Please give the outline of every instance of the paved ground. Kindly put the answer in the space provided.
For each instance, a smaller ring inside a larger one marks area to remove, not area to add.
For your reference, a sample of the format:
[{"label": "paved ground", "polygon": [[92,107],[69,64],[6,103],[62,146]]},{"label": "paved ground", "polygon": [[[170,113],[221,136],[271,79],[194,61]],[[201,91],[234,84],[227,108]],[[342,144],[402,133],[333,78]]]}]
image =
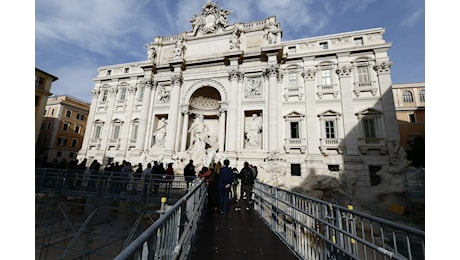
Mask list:
[{"label": "paved ground", "polygon": [[236,260],[242,259],[246,260],[255,259],[262,259],[266,260],[275,259],[291,260],[298,259],[271,230],[253,210],[247,211],[243,210],[239,212],[234,212],[232,206],[232,210],[228,215],[224,215],[207,208],[206,209],[197,236],[196,246],[193,251],[191,256],[191,260],[200,260],[215,259],[222,260],[229,259]]}]

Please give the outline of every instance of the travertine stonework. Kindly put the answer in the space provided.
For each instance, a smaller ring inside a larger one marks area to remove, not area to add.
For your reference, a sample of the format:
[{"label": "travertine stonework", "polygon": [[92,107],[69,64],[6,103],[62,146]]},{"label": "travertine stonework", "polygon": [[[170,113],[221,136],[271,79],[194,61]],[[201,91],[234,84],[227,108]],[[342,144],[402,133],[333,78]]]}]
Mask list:
[{"label": "travertine stonework", "polygon": [[100,67],[95,82],[87,130],[79,158],[104,162],[128,160],[134,164],[153,161],[174,162],[178,174],[191,158],[198,167],[226,158],[230,159],[231,165],[241,169],[245,160],[259,167],[259,179],[268,183],[288,187],[313,185],[306,180],[310,174],[324,175],[339,178],[353,189],[370,188],[378,178],[375,173],[381,168],[389,166],[388,146],[399,144],[399,134],[391,88],[391,63],[387,54],[391,44],[383,40],[384,28],[377,28],[295,40],[283,42],[281,26],[273,16],[264,20],[247,23],[227,24],[230,12],[209,1],[203,7],[201,14],[192,17],[190,31],[167,37],[156,37],[153,42],[146,44],[146,60],[137,62]]}]

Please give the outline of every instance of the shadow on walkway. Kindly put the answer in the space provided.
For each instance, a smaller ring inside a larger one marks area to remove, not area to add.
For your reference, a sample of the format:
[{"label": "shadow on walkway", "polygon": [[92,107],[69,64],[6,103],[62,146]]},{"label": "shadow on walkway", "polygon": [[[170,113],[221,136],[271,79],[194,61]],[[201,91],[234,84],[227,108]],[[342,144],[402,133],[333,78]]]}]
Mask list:
[{"label": "shadow on walkway", "polygon": [[293,260],[298,258],[290,250],[253,210],[235,212],[232,207],[231,211],[228,215],[224,215],[209,208],[205,208],[200,226],[198,232],[195,247],[192,251],[190,260],[217,259],[221,260],[226,259],[262,259],[267,260],[274,259]]}]

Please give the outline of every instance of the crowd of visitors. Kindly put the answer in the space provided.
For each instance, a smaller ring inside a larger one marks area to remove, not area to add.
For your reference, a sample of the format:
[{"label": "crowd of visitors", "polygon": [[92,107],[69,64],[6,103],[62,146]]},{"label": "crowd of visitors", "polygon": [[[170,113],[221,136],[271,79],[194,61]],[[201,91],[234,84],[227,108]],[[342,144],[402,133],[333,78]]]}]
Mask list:
[{"label": "crowd of visitors", "polygon": [[257,167],[246,162],[244,163],[244,167],[239,171],[234,167],[230,167],[230,161],[226,159],[223,166],[221,165],[220,161],[208,167],[204,167],[198,172],[198,177],[204,179],[207,186],[207,202],[210,209],[223,214],[228,214],[232,203],[236,203],[235,211],[240,211],[242,206],[247,210],[251,210],[252,204],[252,190],[258,172]]},{"label": "crowd of visitors", "polygon": [[[164,188],[165,195],[171,192],[172,184],[175,178],[175,170],[173,167],[173,163],[169,163],[165,166],[163,162],[154,161],[153,163],[148,163],[146,167],[140,163],[134,166],[129,161],[123,160],[121,163],[117,162],[112,162],[103,167],[99,161],[93,160],[88,166],[88,161],[85,157],[80,163],[77,159],[72,160],[68,162],[63,159],[60,161],[55,159],[49,162],[43,161],[36,161],[36,166],[40,168],[47,168],[66,169],[68,174],[66,186],[72,188],[80,188],[86,179],[82,176],[87,174],[86,185],[86,189],[93,190],[109,187],[111,192],[116,193],[121,193],[141,191],[146,194],[158,195],[160,191],[160,186]],[[228,214],[232,203],[236,204],[234,209],[237,213],[243,209],[247,210],[251,210],[252,206],[252,195],[254,183],[258,173],[257,167],[246,162],[241,170],[230,166],[230,160],[224,159],[223,164],[219,161],[208,166],[202,167],[198,173],[192,160],[189,160],[188,164],[184,167],[183,172],[187,190],[190,188],[191,184],[196,177],[204,179],[207,187],[207,204],[211,210],[224,214]],[[103,182],[100,181],[100,175],[105,177]]]}]

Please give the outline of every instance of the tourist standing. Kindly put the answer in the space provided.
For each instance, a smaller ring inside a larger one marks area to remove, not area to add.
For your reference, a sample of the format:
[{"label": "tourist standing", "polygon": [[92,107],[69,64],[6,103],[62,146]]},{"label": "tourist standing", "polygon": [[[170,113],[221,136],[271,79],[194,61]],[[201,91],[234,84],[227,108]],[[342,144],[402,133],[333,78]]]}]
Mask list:
[{"label": "tourist standing", "polygon": [[241,169],[240,174],[241,183],[240,200],[239,200],[236,208],[234,209],[237,211],[241,210],[241,207],[243,207],[247,210],[250,210],[250,206],[252,194],[253,184],[254,186],[255,175],[254,171],[251,168],[248,162],[244,162],[244,167]]},{"label": "tourist standing", "polygon": [[231,190],[231,186],[234,180],[233,175],[232,169],[229,167],[230,161],[227,159],[224,160],[224,165],[219,171],[219,182],[218,186],[219,190],[219,197],[220,201],[219,205],[220,207],[221,213],[226,214],[228,214],[229,209],[231,200],[230,196]]},{"label": "tourist standing", "polygon": [[193,164],[193,160],[190,160],[188,164],[185,166],[184,171],[184,177],[186,182],[186,186],[187,190],[188,190],[191,184],[196,177],[196,174],[195,167]]}]

